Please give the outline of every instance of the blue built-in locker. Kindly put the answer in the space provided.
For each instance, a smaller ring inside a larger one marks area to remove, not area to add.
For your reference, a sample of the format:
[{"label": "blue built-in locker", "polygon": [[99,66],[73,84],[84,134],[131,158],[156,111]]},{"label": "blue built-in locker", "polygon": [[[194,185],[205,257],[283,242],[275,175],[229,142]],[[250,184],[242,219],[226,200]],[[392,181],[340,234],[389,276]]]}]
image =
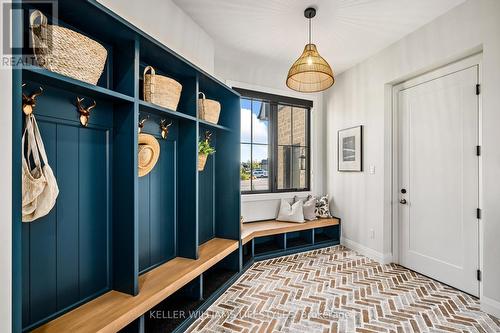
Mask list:
[{"label": "blue built-in locker", "polygon": [[[13,300],[13,332],[30,331],[111,290],[134,296],[140,294],[139,276],[176,257],[198,259],[200,245],[214,238],[240,239],[239,145],[240,127],[239,95],[228,87],[93,0],[57,1],[57,24],[79,32],[101,43],[108,52],[104,71],[96,86],[35,66],[22,66],[13,69]],[[24,118],[22,111],[22,93],[29,95],[41,86],[44,92],[38,97],[34,113],[38,121],[50,164],[56,177],[60,191],[56,205],[48,215],[30,223],[21,223],[21,140]],[[176,111],[144,101],[142,96],[143,70],[148,65],[155,67],[157,74],[169,76],[182,84],[182,92]],[[148,116],[143,132],[153,135],[160,143],[160,158],[152,171],[144,177],[138,177],[138,122]],[[53,24],[52,9],[43,2],[21,1],[23,19],[13,20],[13,43],[19,46],[30,39],[29,14],[34,9],[39,9],[47,16],[49,24]],[[198,97],[201,90],[208,98],[218,100],[222,107],[219,123],[215,125],[199,119]],[[216,154],[210,157],[204,172],[198,172],[198,143],[206,131],[211,131]],[[85,98],[83,105],[97,104],[90,114],[88,127],[80,125],[76,97]],[[161,138],[159,124],[162,119],[172,122],[167,139]],[[25,47],[17,54],[31,54],[32,50]]]},{"label": "blue built-in locker", "polygon": [[139,243],[139,271],[144,272],[176,256],[176,162],[177,124],[173,123],[169,128],[169,136],[165,139],[155,133],[158,128],[157,118],[155,122],[150,121],[145,128],[154,134],[160,145],[160,154],[158,162],[150,173],[138,179]]},{"label": "blue built-in locker", "polygon": [[84,300],[100,294],[110,288],[110,255],[111,233],[109,229],[111,217],[110,205],[111,193],[111,150],[112,120],[106,108],[111,107],[106,102],[102,103],[91,125],[86,128],[82,127],[75,121],[73,112],[74,106],[70,103],[69,94],[61,90],[45,87],[44,98],[39,100],[36,116],[50,165],[56,177],[59,188],[59,194],[56,205],[49,214],[33,222],[22,224],[23,310],[23,322],[25,326],[39,322]]}]

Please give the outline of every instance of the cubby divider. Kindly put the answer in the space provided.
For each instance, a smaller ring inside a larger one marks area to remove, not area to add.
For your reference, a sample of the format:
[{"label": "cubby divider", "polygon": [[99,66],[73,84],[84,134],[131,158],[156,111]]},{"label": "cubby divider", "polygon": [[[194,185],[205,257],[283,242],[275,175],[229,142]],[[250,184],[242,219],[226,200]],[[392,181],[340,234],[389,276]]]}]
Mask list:
[{"label": "cubby divider", "polygon": [[178,243],[178,255],[184,257],[194,259],[198,258],[198,209],[198,170],[197,166],[198,160],[198,124],[187,120],[185,121],[179,121],[179,132],[184,134],[179,137],[178,146],[179,151],[177,163],[177,207],[178,211],[177,220],[177,225],[178,235],[183,238]]},{"label": "cubby divider", "polygon": [[246,267],[248,265],[252,262],[254,256],[253,249],[253,240],[250,240],[250,241],[243,245],[242,248],[242,267]]},{"label": "cubby divider", "polygon": [[112,221],[113,241],[112,263],[113,289],[133,295],[139,293],[138,284],[139,259],[137,251],[138,241],[138,200],[137,193],[138,189],[137,172],[137,152],[138,136],[137,132],[138,110],[136,103],[131,107],[123,107],[114,113],[113,131],[113,166],[112,170],[113,184],[113,217]]}]

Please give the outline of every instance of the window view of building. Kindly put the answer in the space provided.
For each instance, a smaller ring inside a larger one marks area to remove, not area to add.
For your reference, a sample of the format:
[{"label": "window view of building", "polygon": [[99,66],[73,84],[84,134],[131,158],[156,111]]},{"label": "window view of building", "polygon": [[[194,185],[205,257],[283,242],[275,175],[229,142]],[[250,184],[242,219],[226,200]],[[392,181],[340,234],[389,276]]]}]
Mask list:
[{"label": "window view of building", "polygon": [[280,96],[260,94],[257,98],[254,93],[247,97],[243,92],[241,102],[241,166],[240,170],[241,186],[241,192],[246,193],[276,192],[309,190],[309,134],[310,102],[301,104],[302,100],[295,100],[296,104],[291,103],[288,98],[285,102],[280,100]]}]

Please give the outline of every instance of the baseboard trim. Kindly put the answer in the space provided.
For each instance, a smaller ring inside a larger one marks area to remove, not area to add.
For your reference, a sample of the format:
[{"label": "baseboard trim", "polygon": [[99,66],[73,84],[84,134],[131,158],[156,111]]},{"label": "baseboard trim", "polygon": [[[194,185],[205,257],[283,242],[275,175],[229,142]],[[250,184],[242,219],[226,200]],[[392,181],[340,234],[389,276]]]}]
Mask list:
[{"label": "baseboard trim", "polygon": [[480,299],[480,306],[481,310],[498,318],[500,318],[500,302],[487,297],[482,296]]},{"label": "baseboard trim", "polygon": [[344,246],[353,250],[365,256],[375,260],[383,264],[388,264],[393,262],[393,258],[392,253],[388,253],[384,254],[367,247],[351,240],[347,238],[341,237],[340,243]]}]

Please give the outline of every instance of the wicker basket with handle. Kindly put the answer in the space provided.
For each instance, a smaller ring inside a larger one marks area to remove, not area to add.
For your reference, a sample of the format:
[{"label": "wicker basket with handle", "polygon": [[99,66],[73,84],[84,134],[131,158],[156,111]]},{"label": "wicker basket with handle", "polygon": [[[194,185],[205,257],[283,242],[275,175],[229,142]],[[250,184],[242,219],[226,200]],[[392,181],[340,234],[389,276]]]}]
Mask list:
[{"label": "wicker basket with handle", "polygon": [[179,102],[182,89],[182,85],[173,79],[160,75],[156,75],[155,69],[151,66],[147,66],[144,71],[144,87],[143,85],[144,100],[170,109],[176,111]]},{"label": "wicker basket with handle", "polygon": [[[35,55],[38,65],[51,71],[95,85],[98,81],[103,72],[107,56],[107,50],[99,43],[81,34],[66,28],[54,25],[47,25],[47,17],[42,14],[39,10],[34,10],[30,16],[30,22],[31,36]],[[39,24],[34,23],[39,20]]]},{"label": "wicker basket with handle", "polygon": [[220,116],[221,106],[219,102],[214,100],[208,99],[205,98],[205,94],[202,92],[200,92],[201,98],[198,99],[199,113],[200,119],[207,121],[211,123],[217,124]]}]

